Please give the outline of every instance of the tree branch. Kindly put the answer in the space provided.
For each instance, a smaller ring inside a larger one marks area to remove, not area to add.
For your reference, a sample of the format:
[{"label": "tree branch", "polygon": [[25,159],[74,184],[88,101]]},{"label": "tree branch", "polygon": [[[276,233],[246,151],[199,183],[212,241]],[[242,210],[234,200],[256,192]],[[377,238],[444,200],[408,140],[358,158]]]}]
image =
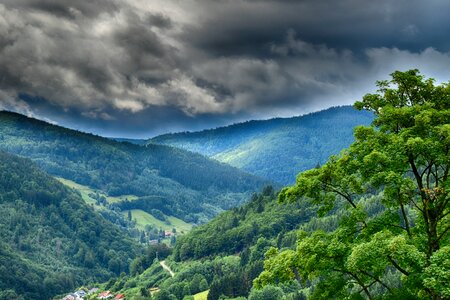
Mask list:
[{"label": "tree branch", "polygon": [[368,276],[374,280],[379,283],[383,286],[390,292],[392,293],[392,291],[390,287],[389,287],[378,278],[363,270],[360,270],[362,273]]},{"label": "tree branch", "polygon": [[404,269],[398,265],[396,261],[393,259],[392,258],[392,257],[388,255],[387,257],[388,259],[394,266],[396,268],[402,273],[407,276],[409,276],[409,272]]},{"label": "tree branch", "polygon": [[437,242],[439,242],[441,238],[443,238],[448,231],[450,230],[450,226],[448,226],[438,237],[436,241]]},{"label": "tree branch", "polygon": [[343,192],[339,190],[334,186],[330,184],[326,183],[323,184],[327,185],[330,189],[331,191],[336,193],[340,195],[346,199],[352,206],[354,208],[356,208],[356,206],[352,200],[350,195],[347,193]]}]

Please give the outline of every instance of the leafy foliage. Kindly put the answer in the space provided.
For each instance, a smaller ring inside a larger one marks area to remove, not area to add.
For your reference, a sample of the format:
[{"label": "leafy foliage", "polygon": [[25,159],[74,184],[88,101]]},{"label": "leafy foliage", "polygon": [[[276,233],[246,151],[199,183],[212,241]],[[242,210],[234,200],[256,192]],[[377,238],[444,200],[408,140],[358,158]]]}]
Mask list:
[{"label": "leafy foliage", "polygon": [[[268,252],[264,271],[255,282],[258,287],[295,278],[305,287],[312,287],[310,299],[321,299],[355,297],[373,299],[377,297],[404,298],[413,299],[415,295],[424,299],[447,299],[450,286],[448,276],[450,269],[448,252],[450,224],[450,181],[448,176],[450,159],[450,86],[446,84],[435,86],[432,79],[425,79],[416,69],[405,72],[393,72],[391,81],[378,81],[379,92],[375,94],[367,94],[362,101],[355,104],[358,109],[364,109],[374,112],[376,116],[372,126],[355,128],[356,141],[339,156],[333,157],[323,166],[300,174],[294,186],[283,189],[279,196],[280,202],[294,202],[305,197],[318,206],[322,214],[331,210],[339,203],[347,203],[347,208],[336,230],[330,233],[319,231],[301,233],[296,251],[278,252],[275,248]],[[368,193],[381,191],[377,205],[383,208],[372,214],[362,202]]]},{"label": "leafy foliage", "polygon": [[9,292],[0,298],[7,297],[29,299],[48,299],[56,294],[61,293],[87,282],[105,280],[127,270],[130,262],[139,250],[136,244],[110,223],[106,221],[85,204],[80,195],[65,187],[52,177],[38,169],[31,161],[8,154],[0,152],[0,209],[2,216],[0,223],[0,290]]},{"label": "leafy foliage", "polygon": [[[257,243],[259,238],[272,239],[278,238],[281,243],[285,234],[298,227],[300,223],[308,221],[314,212],[300,203],[294,203],[281,206],[274,201],[274,193],[273,188],[267,186],[261,194],[257,195],[255,194],[247,204],[239,208],[236,208],[221,214],[210,222],[193,230],[187,235],[183,236],[178,239],[174,249],[174,258],[179,261],[190,259],[197,259],[219,255],[231,255],[242,251],[248,247]],[[263,251],[260,258],[263,258]]]},{"label": "leafy foliage", "polygon": [[191,133],[189,132],[162,135],[149,140],[151,144],[157,143],[179,147],[206,155],[270,180],[284,184],[292,184],[298,172],[312,168],[318,164],[324,163],[330,155],[339,153],[340,150],[348,146],[353,141],[352,130],[356,125],[367,125],[373,120],[373,114],[366,112],[359,112],[350,107],[338,107],[298,117],[283,119],[275,119],[264,121],[251,121],[220,128]]},{"label": "leafy foliage", "polygon": [[[308,203],[292,203],[284,205],[277,205],[274,189],[269,185],[259,194],[255,194],[247,204],[241,207],[222,213],[210,222],[200,226],[178,239],[172,254],[166,260],[176,274],[173,278],[168,278],[160,266],[160,273],[146,275],[159,266],[158,262],[154,262],[148,269],[135,267],[141,261],[149,261],[142,257],[137,258],[132,264],[132,270],[141,270],[137,272],[132,271],[133,276],[129,278],[127,282],[135,281],[137,288],[121,290],[133,298],[143,288],[160,287],[163,293],[157,296],[169,299],[182,299],[208,290],[208,299],[229,299],[239,297],[248,297],[252,289],[253,281],[263,270],[264,254],[272,247],[278,247],[282,249],[294,249],[296,240],[296,229],[312,221],[311,217],[315,214],[315,210],[308,208]],[[280,291],[283,297],[289,295],[290,299],[303,299],[298,284],[292,282],[281,288],[276,288],[275,295]],[[269,289],[262,293],[254,292],[254,299],[261,297],[270,297],[273,291]],[[329,228],[328,224],[318,225],[315,219],[314,224],[322,228]]]}]

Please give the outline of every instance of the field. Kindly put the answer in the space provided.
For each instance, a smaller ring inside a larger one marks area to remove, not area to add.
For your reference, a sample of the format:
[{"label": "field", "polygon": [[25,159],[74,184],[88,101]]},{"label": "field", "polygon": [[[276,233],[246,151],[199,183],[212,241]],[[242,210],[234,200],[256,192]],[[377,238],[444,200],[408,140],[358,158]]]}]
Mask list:
[{"label": "field", "polygon": [[207,300],[207,298],[209,290],[202,292],[195,295],[194,296],[194,300]]},{"label": "field", "polygon": [[[174,228],[176,228],[177,232],[182,233],[187,233],[192,229],[192,225],[183,221],[182,220],[172,216],[167,216],[167,222],[163,221],[157,219],[153,216],[144,211],[134,209],[136,210],[131,210],[132,218],[134,220],[136,220],[136,227],[142,230],[149,224],[157,228],[161,228],[164,230],[170,231]],[[126,217],[128,215],[128,211],[123,211],[123,213]]]},{"label": "field", "polygon": [[[177,232],[181,234],[189,232],[192,228],[192,224],[187,223],[182,220],[172,216],[167,216],[167,221],[161,221],[150,214],[142,210],[134,209],[136,210],[131,210],[133,220],[136,220],[136,227],[139,229],[144,230],[145,226],[148,225],[165,230],[170,231],[174,228],[176,228]],[[88,195],[96,194],[105,197],[108,203],[114,203],[126,200],[136,200],[138,197],[134,195],[123,195],[115,197],[111,197],[98,190],[95,190],[87,186],[81,185],[73,181],[58,177],[56,179],[65,185],[80,192],[83,199],[87,204],[92,205],[97,209],[101,207],[101,206],[96,205],[96,200]],[[124,216],[128,217],[128,211],[123,211]]]},{"label": "field", "polygon": [[74,182],[73,181],[58,177],[55,177],[56,179],[68,187],[78,190],[80,192],[83,199],[87,204],[91,204],[95,205],[96,201],[96,200],[90,197],[89,194],[91,193],[95,193],[95,191],[90,188],[86,186],[81,185]]},{"label": "field", "polygon": [[101,196],[105,197],[108,203],[114,203],[122,201],[127,199],[128,200],[134,200],[138,198],[137,196],[133,195],[123,195],[115,197],[109,196],[102,192],[97,190],[95,190],[87,186],[81,185],[73,181],[58,177],[56,177],[56,179],[65,185],[71,188],[73,188],[77,190],[81,193],[83,199],[89,204],[95,204],[96,200],[89,196],[89,194],[98,194]]}]

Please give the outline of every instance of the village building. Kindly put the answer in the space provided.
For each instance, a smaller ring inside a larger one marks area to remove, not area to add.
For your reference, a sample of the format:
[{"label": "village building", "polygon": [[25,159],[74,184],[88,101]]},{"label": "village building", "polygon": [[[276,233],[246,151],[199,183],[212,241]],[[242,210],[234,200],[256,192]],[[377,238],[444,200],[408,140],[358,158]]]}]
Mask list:
[{"label": "village building", "polygon": [[108,299],[113,297],[113,296],[110,291],[107,291],[103,292],[98,295],[98,299]]}]

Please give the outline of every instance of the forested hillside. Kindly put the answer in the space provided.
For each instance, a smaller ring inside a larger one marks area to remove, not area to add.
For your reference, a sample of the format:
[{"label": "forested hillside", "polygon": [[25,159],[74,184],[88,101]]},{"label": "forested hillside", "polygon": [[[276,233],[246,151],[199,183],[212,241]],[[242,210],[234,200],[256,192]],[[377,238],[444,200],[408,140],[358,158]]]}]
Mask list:
[{"label": "forested hillside", "polygon": [[48,299],[57,294],[93,281],[103,281],[128,271],[128,265],[140,250],[136,243],[126,236],[112,224],[101,217],[85,204],[80,195],[64,186],[52,177],[40,170],[29,160],[0,152],[0,210],[2,215],[0,219],[0,299]]},{"label": "forested hillside", "polygon": [[[314,216],[316,211],[307,203],[293,203],[282,205],[277,204],[275,190],[268,185],[260,194],[254,194],[249,202],[243,206],[220,214],[210,222],[194,229],[186,235],[178,239],[172,254],[168,253],[162,257],[175,273],[173,279],[155,260],[155,251],[164,252],[156,246],[151,246],[145,256],[135,259],[130,266],[131,276],[124,276],[99,287],[110,290],[114,293],[125,293],[129,299],[148,299],[151,290],[158,288],[162,290],[155,295],[154,299],[181,299],[210,289],[208,299],[217,299],[221,295],[226,295],[228,299],[240,296],[248,296],[251,291],[253,281],[263,270],[264,254],[272,247],[278,247],[282,249],[295,249],[297,236],[296,229],[303,228],[326,228],[331,230],[336,227],[336,218],[331,216],[329,220],[319,222]],[[300,295],[295,289],[299,285],[291,284],[280,294],[293,296]]]},{"label": "forested hillside", "polygon": [[332,108],[322,111],[298,117],[260,121],[251,121],[220,128],[190,133],[190,132],[162,135],[149,140],[150,144],[162,144],[175,146],[203,154],[262,177],[284,184],[294,184],[296,174],[300,171],[306,170],[323,163],[333,154],[337,154],[344,148],[349,146],[353,140],[353,128],[358,125],[368,125],[373,119],[372,113],[358,111],[350,106]]},{"label": "forested hillside", "polygon": [[[150,290],[161,289],[154,298],[158,300],[167,299],[192,299],[193,295],[207,291],[208,299],[233,299],[238,296],[254,300],[261,299],[304,299],[307,291],[303,291],[299,283],[293,280],[277,287],[271,286],[262,290],[255,290],[253,281],[260,275],[264,268],[265,253],[273,247],[280,250],[295,251],[299,229],[311,232],[317,230],[331,232],[337,228],[340,220],[346,215],[343,207],[338,207],[322,219],[316,216],[317,210],[308,200],[280,205],[277,201],[277,195],[272,187],[268,186],[259,194],[254,194],[248,203],[238,208],[222,213],[206,224],[194,229],[186,235],[179,238],[171,254],[163,259],[175,272],[173,279],[161,268],[158,262],[153,262],[155,247],[151,245],[147,255],[135,259],[130,266],[131,276],[126,276],[106,283],[102,288],[109,289],[115,293],[124,293],[129,297],[135,299],[147,299]],[[374,196],[370,196],[360,203],[374,214],[381,208],[375,202],[381,198]]]},{"label": "forested hillside", "polygon": [[299,174],[295,185],[283,189],[276,196],[271,188],[267,188],[242,207],[223,213],[207,224],[200,226],[178,240],[173,252],[166,260],[176,274],[171,278],[156,262],[140,257],[132,262],[130,278],[126,276],[105,285],[136,299],[146,299],[151,291],[160,291],[154,294],[154,299],[198,299],[201,295],[209,300],[226,299],[378,299],[450,299],[450,199],[449,195],[450,139],[450,88],[447,84],[435,86],[432,79],[426,79],[415,70],[404,72],[393,72],[391,81],[379,81],[377,94],[367,94],[355,107],[372,111],[377,116],[371,126],[360,126],[355,129],[355,142],[337,156],[333,156],[324,164]]},{"label": "forested hillside", "polygon": [[[159,209],[163,208],[166,213],[179,217],[190,222],[205,221],[222,209],[226,209],[239,204],[264,185],[264,181],[237,169],[193,153],[167,146],[157,145],[140,146],[129,143],[124,143],[64,128],[13,113],[0,112],[0,149],[12,153],[31,158],[37,164],[52,175],[72,180],[77,183],[101,190],[112,196],[132,195],[140,199],[135,205]],[[135,209],[132,203],[126,209]]]},{"label": "forested hillside", "polygon": [[[277,299],[302,300],[315,289],[315,286],[302,287],[301,282],[281,274],[276,274],[279,278],[280,284],[276,286],[272,284],[259,289],[255,288],[254,282],[263,271],[266,253],[271,249],[289,254],[285,259],[290,259],[290,255],[297,247],[299,230],[311,233],[316,231],[331,232],[337,229],[340,223],[347,219],[345,205],[338,205],[324,217],[317,217],[317,207],[307,200],[281,204],[277,202],[277,195],[272,187],[268,186],[259,194],[254,194],[249,202],[241,207],[222,213],[206,224],[194,229],[186,235],[178,239],[173,251],[165,260],[175,272],[173,279],[161,268],[158,262],[154,262],[154,246],[150,246],[149,255],[135,259],[131,265],[131,276],[126,276],[109,282],[102,288],[110,289],[115,293],[124,293],[129,297],[135,299],[147,299],[150,290],[161,289],[153,298],[158,300],[169,299],[193,299],[193,295],[206,291],[208,300],[227,299]],[[359,206],[365,208],[371,216],[380,213],[383,209],[379,202],[382,196],[369,194],[359,200]],[[290,261],[283,263],[277,260],[281,271]]]},{"label": "forested hillside", "polygon": [[[331,211],[337,205],[345,203],[345,216],[335,231],[300,232],[296,251],[280,251],[273,249],[266,254],[265,270],[254,283],[258,288],[297,279],[303,288],[311,287],[310,299],[348,298],[383,299],[450,299],[450,293],[450,118],[450,89],[448,84],[434,86],[434,79],[426,79],[416,70],[391,73],[391,80],[379,81],[377,93],[365,95],[362,101],[356,103],[355,107],[375,112],[376,118],[370,127],[358,127],[355,131],[355,142],[339,156],[334,157],[321,167],[301,173],[294,186],[283,189],[279,197],[281,203],[302,201],[307,198],[323,212]],[[379,190],[381,198],[376,203],[381,209],[374,215],[361,202],[367,194]]]}]

